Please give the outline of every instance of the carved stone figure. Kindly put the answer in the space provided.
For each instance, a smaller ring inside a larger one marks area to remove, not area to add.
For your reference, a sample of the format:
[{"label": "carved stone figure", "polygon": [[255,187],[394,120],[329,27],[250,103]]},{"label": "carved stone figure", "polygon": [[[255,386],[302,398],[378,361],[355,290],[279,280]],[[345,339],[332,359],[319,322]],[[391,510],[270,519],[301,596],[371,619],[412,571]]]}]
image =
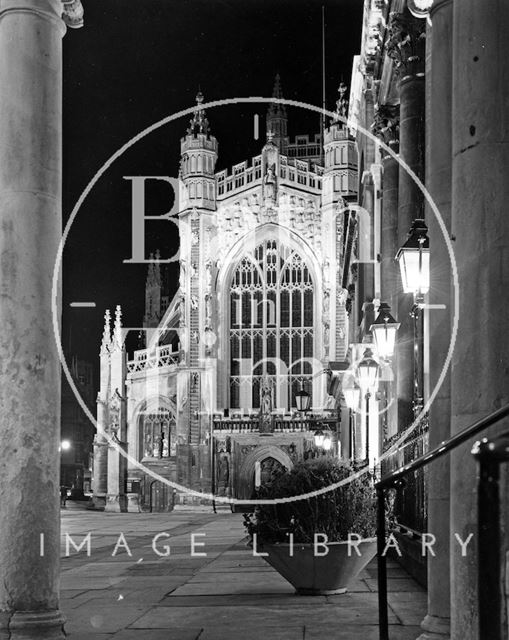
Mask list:
[{"label": "carved stone figure", "polygon": [[260,394],[261,394],[260,401],[260,433],[272,433],[272,390],[269,378],[262,378]]}]

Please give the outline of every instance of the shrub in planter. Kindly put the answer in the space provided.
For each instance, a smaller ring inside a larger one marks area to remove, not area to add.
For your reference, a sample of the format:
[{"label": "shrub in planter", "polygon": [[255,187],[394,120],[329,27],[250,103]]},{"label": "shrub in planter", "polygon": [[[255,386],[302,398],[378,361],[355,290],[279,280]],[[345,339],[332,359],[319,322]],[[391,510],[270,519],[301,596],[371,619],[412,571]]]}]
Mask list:
[{"label": "shrub in planter", "polygon": [[[258,551],[269,554],[263,557],[295,587],[298,593],[319,594],[344,592],[348,583],[360,572],[376,553],[376,493],[372,478],[367,474],[340,487],[307,499],[256,506],[254,514],[245,514],[245,526]],[[328,487],[350,476],[354,469],[328,456],[297,463],[291,471],[280,473],[270,484],[259,491],[259,499],[278,499],[305,494]]]}]

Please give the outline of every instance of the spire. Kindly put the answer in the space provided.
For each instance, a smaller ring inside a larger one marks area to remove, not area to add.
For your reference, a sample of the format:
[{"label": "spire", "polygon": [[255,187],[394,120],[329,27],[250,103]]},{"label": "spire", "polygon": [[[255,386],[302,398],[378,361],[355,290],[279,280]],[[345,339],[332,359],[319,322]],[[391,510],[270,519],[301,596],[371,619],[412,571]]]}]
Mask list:
[{"label": "spire", "polygon": [[111,318],[110,311],[111,310],[107,309],[104,316],[105,321],[104,326],[101,346],[100,353],[101,356],[105,355],[108,353],[111,346]]},{"label": "spire", "polygon": [[[277,146],[281,153],[286,153],[288,141],[287,136],[287,114],[285,105],[271,102],[268,107],[266,123],[267,140]],[[279,72],[275,77],[272,97],[278,99],[283,99],[283,95]]]},{"label": "spire", "polygon": [[198,133],[209,135],[210,131],[209,123],[205,111],[201,106],[204,100],[204,96],[200,90],[199,90],[196,96],[196,101],[197,105],[193,117],[190,121],[190,126],[187,130],[188,135],[197,135]]},{"label": "spire", "polygon": [[153,265],[153,271],[154,283],[157,287],[161,286],[161,274],[160,265],[161,255],[159,249],[157,249],[155,253],[155,262]]},{"label": "spire", "polygon": [[336,113],[338,117],[336,117],[332,120],[331,124],[339,123],[345,125],[344,121],[339,118],[346,118],[348,113],[348,98],[345,97],[348,87],[344,82],[341,82],[338,88],[339,97],[336,103]]},{"label": "spire", "polygon": [[[274,103],[270,103],[268,111],[268,118],[275,117],[282,117],[286,118],[286,109],[285,105],[281,104]],[[281,80],[278,72],[275,77],[274,85],[272,94],[272,98],[283,99],[283,94],[281,84]]]},{"label": "spire", "polygon": [[149,288],[155,286],[160,286],[161,282],[161,277],[160,266],[159,262],[161,258],[159,250],[156,250],[155,256],[152,252],[149,256],[148,274],[147,272],[146,287]]},{"label": "spire", "polygon": [[115,316],[113,335],[113,347],[117,349],[123,349],[122,328],[122,323],[121,319],[122,313],[120,305],[116,305]]}]

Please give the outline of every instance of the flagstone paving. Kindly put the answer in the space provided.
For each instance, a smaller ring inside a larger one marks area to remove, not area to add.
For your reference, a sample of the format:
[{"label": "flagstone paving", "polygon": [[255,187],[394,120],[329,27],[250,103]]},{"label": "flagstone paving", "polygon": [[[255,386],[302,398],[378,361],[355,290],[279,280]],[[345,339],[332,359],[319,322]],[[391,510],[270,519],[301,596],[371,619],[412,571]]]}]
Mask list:
[{"label": "flagstone paving", "polygon": [[[376,577],[376,563],[371,563],[344,595],[311,597],[295,595],[293,588],[260,557],[253,557],[252,551],[246,544],[241,514],[180,512],[161,514],[112,514],[71,509],[62,512],[62,542],[61,607],[67,619],[66,632],[72,640],[378,640]],[[426,593],[397,564],[388,561],[390,640],[415,640],[420,634],[419,624],[426,612]],[[86,544],[77,552],[73,545],[79,546],[90,531],[90,556]],[[190,553],[194,533],[195,555]]]}]

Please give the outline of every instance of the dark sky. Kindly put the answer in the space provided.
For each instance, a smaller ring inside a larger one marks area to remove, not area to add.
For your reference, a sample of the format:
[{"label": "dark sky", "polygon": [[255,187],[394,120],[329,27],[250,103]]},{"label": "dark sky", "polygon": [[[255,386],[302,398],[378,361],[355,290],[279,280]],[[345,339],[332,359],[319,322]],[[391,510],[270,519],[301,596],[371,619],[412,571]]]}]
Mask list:
[{"label": "dark sky", "polygon": [[[237,97],[271,96],[275,73],[280,72],[284,97],[321,106],[321,6],[325,5],[326,27],[326,82],[327,108],[333,109],[340,80],[350,83],[352,59],[360,47],[362,0],[84,0],[85,27],[68,32],[64,39],[64,222],[68,217],[83,189],[108,158],[137,133],[165,117],[192,106],[199,86],[208,101]],[[130,183],[122,178],[127,175],[160,175],[177,176],[180,138],[188,125],[186,117],[166,125],[129,150],[103,176],[86,199],[72,227],[64,252],[64,316],[63,339],[65,351],[97,364],[104,309],[121,303],[126,326],[140,326],[143,314],[146,265],[127,265],[121,261],[131,256],[131,222]],[[253,139],[253,114],[259,113],[263,130],[266,105],[236,105],[208,110],[211,129],[219,142],[218,170],[258,154],[264,141]],[[155,221],[147,228],[147,253],[157,248],[168,258],[177,240],[175,225]],[[289,109],[289,134],[316,133],[319,126],[317,114],[301,109]],[[147,192],[147,212],[157,216],[171,208],[171,189],[163,184]],[[69,309],[71,301],[94,301],[96,309]],[[178,287],[177,267],[170,269],[172,291]]]}]

